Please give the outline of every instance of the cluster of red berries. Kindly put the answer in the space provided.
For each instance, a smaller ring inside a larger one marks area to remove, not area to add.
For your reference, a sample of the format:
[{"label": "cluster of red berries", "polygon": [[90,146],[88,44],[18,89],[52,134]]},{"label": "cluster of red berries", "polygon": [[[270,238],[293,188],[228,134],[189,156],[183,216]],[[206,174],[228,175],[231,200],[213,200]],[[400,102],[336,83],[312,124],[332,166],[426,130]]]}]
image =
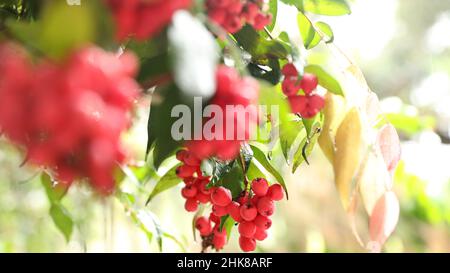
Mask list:
[{"label": "cluster of red berries", "polygon": [[106,2],[112,11],[116,22],[117,31],[116,35],[119,40],[132,36],[139,40],[143,40],[151,38],[161,32],[170,22],[173,14],[178,10],[188,8],[191,4],[192,0],[129,0],[125,1],[121,0],[106,0]]},{"label": "cluster of red berries", "polygon": [[110,194],[116,186],[113,177],[114,168],[126,158],[120,143],[121,134],[129,125],[130,119],[129,112],[138,93],[139,87],[133,78],[137,69],[137,61],[134,56],[126,53],[119,57],[94,47],[78,51],[61,64],[46,60],[33,65],[24,51],[13,44],[2,44],[0,48],[0,107],[0,128],[10,140],[26,149],[28,162],[46,168],[54,172],[56,179],[68,186],[74,180],[80,178],[89,178],[91,183],[97,191],[103,194]]},{"label": "cluster of red berries", "polygon": [[200,203],[206,204],[212,203],[212,211],[208,217],[203,216],[196,219],[195,226],[202,236],[204,247],[212,246],[217,250],[222,249],[226,242],[226,230],[220,230],[220,225],[221,217],[228,215],[239,224],[238,229],[240,235],[239,244],[242,250],[246,252],[254,251],[256,247],[256,240],[262,241],[267,238],[267,230],[273,225],[269,217],[273,215],[275,208],[274,201],[278,201],[283,199],[284,195],[282,187],[278,184],[269,185],[266,179],[262,178],[255,179],[251,183],[251,190],[243,192],[236,201],[232,199],[232,194],[230,190],[222,186],[207,188],[211,178],[202,176],[200,168],[201,161],[187,150],[182,150],[177,153],[177,159],[185,163],[178,168],[176,173],[185,183],[181,193],[186,200],[185,209],[190,212],[196,212]]},{"label": "cluster of red berries", "polygon": [[[314,117],[323,109],[325,102],[323,97],[314,93],[318,85],[318,80],[315,75],[308,73],[304,73],[300,80],[298,71],[294,65],[289,63],[283,67],[282,72],[284,79],[282,83],[282,88],[283,92],[288,98],[291,108],[294,113],[299,113],[304,118],[308,119]],[[299,90],[303,90],[304,95],[299,95]]]},{"label": "cluster of red berries", "polygon": [[[239,154],[241,143],[249,139],[252,131],[256,126],[258,119],[258,110],[256,106],[256,102],[259,94],[259,88],[258,84],[254,79],[247,77],[242,78],[234,68],[222,65],[217,68],[216,77],[217,86],[215,95],[211,101],[211,105],[217,106],[221,109],[220,117],[221,122],[211,129],[211,136],[205,135],[202,139],[189,141],[185,144],[191,152],[199,159],[203,159],[214,156],[222,160],[229,160],[233,159]],[[218,113],[213,113],[212,119],[220,118],[214,115]],[[202,133],[208,133],[204,129]]]},{"label": "cluster of red berries", "polygon": [[265,26],[269,25],[272,19],[272,15],[264,12],[265,6],[264,0],[207,0],[206,3],[207,12],[211,20],[221,26],[230,33],[236,33],[246,24],[252,25],[257,30],[262,30]]}]

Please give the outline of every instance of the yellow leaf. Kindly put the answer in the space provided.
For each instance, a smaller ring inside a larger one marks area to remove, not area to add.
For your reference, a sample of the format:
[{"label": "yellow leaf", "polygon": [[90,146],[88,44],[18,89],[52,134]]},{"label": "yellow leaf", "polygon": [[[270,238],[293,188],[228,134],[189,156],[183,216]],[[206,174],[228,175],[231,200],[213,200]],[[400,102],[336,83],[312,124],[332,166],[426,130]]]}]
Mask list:
[{"label": "yellow leaf", "polygon": [[352,108],[347,114],[341,125],[338,128],[336,136],[336,149],[333,163],[333,167],[335,175],[335,182],[344,207],[347,211],[349,205],[349,201],[352,187],[352,182],[359,168],[362,159],[363,141],[363,135],[362,133],[363,127],[360,114],[357,108]]},{"label": "yellow leaf", "polygon": [[335,151],[335,139],[337,130],[339,126],[345,117],[347,110],[345,99],[341,96],[332,94],[333,93],[328,92],[325,97],[325,107],[323,111],[324,115],[324,119],[323,130],[318,140],[320,147],[327,158],[332,164],[333,160]]}]

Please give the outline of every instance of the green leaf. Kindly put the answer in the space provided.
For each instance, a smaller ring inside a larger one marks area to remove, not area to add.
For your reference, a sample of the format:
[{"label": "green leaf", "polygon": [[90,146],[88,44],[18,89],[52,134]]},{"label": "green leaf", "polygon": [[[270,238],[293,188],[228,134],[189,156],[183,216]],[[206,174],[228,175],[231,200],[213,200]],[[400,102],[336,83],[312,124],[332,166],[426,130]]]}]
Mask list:
[{"label": "green leaf", "polygon": [[70,215],[66,209],[60,204],[58,203],[53,203],[51,206],[50,211],[50,215],[58,229],[63,233],[67,242],[69,241],[73,230],[74,223]]},{"label": "green leaf", "polygon": [[220,180],[218,184],[225,187],[231,191],[232,195],[233,198],[237,198],[245,189],[244,180],[244,172],[240,164],[239,164],[235,161],[233,164],[232,169],[224,175],[223,176]]},{"label": "green leaf", "polygon": [[390,123],[400,131],[405,134],[409,136],[413,136],[413,135],[425,130],[429,130],[435,127],[436,123],[435,118],[431,116],[427,116],[411,115],[409,113],[405,113],[399,112],[401,113],[387,113],[386,116]]},{"label": "green leaf", "polygon": [[244,175],[246,174],[248,170],[250,165],[253,158],[253,152],[248,144],[244,143],[246,144],[241,145],[240,158],[240,160],[238,161],[244,171]]},{"label": "green leaf", "polygon": [[25,44],[29,44],[38,49],[43,53],[55,58],[62,58],[70,51],[78,48],[95,40],[96,32],[96,25],[94,20],[94,16],[91,5],[87,4],[70,6],[63,1],[58,1],[46,6],[41,15],[41,20],[35,22],[31,24],[15,21],[8,22],[8,26]]},{"label": "green leaf", "polygon": [[351,13],[350,7],[347,2],[348,1],[342,0],[280,0],[289,5],[295,6],[298,10],[310,12],[316,14],[322,15],[335,16],[346,15]]},{"label": "green leaf", "polygon": [[298,131],[294,127],[290,126],[292,119],[292,115],[290,107],[285,97],[282,93],[280,84],[275,87],[271,86],[262,82],[260,84],[259,105],[267,108],[267,113],[264,113],[271,116],[272,127],[280,126],[280,131],[283,131],[286,137],[297,137]]},{"label": "green leaf", "polygon": [[230,215],[226,215],[226,216],[221,217],[220,228],[219,226],[220,231],[222,231],[224,227],[225,228],[227,235],[227,241],[229,240],[231,233],[232,230],[236,222],[234,220]]},{"label": "green leaf", "polygon": [[301,12],[299,12],[297,18],[298,27],[303,40],[304,46],[307,49],[311,49],[318,45],[321,40],[320,36],[312,25],[309,19]]},{"label": "green leaf", "polygon": [[350,7],[346,0],[303,0],[303,10],[309,12],[316,14],[322,15],[335,16],[346,15],[351,13]]},{"label": "green leaf", "polygon": [[240,46],[246,51],[251,54],[253,61],[258,64],[267,64],[270,58],[281,59],[286,59],[288,54],[287,50],[285,48],[279,41],[273,40],[267,40],[262,36],[254,29],[250,26],[246,24],[238,33],[234,34],[234,37]]},{"label": "green leaf", "polygon": [[270,0],[269,3],[269,13],[272,14],[272,20],[271,24],[267,26],[267,28],[270,32],[271,31],[274,29],[276,23],[278,10],[278,0]]},{"label": "green leaf", "polygon": [[173,137],[171,132],[172,124],[178,119],[171,116],[171,112],[174,106],[182,104],[186,105],[181,98],[180,90],[174,85],[161,87],[156,89],[154,93],[148,121],[148,132],[147,155],[152,150],[153,162],[155,169],[158,169],[162,162],[170,156],[173,155],[180,145]]},{"label": "green leaf", "polygon": [[264,65],[260,65],[256,63],[250,62],[249,63],[247,67],[251,75],[256,78],[260,79],[265,80],[274,85],[278,84],[280,81],[281,75],[281,71],[280,64],[277,58],[273,58],[271,57],[267,59],[267,63]]},{"label": "green leaf", "polygon": [[213,166],[213,173],[210,180],[212,185],[214,185],[218,184],[221,179],[229,172],[231,171],[234,165],[234,161],[230,162],[216,160],[212,159],[211,161]]},{"label": "green leaf", "polygon": [[163,192],[176,186],[183,181],[176,175],[176,170],[180,165],[178,164],[167,172],[157,183],[147,200],[146,204],[148,204],[154,197],[162,192]]},{"label": "green leaf", "polygon": [[[304,129],[304,126],[302,122],[297,120],[292,120],[288,125],[284,126],[281,127],[280,132],[280,143],[282,151],[287,163],[290,164],[289,159],[289,152],[298,136]],[[293,130],[297,131],[299,133],[295,134],[290,134],[286,132],[286,128],[294,128]]]},{"label": "green leaf", "polygon": [[262,171],[255,165],[253,161],[252,161],[249,167],[247,174],[247,178],[250,182],[251,181],[257,178],[266,178],[266,177]]},{"label": "green leaf", "polygon": [[334,94],[344,96],[341,86],[337,80],[322,68],[320,66],[316,65],[309,65],[305,67],[305,72],[313,74],[317,76],[319,81],[319,85],[326,89],[330,92]]},{"label": "green leaf", "polygon": [[256,159],[267,171],[277,179],[277,182],[281,184],[284,189],[285,190],[287,199],[288,199],[288,193],[286,185],[284,180],[280,173],[273,167],[269,161],[264,153],[260,149],[255,146],[251,145],[254,155],[254,160]]},{"label": "green leaf", "polygon": [[52,179],[47,173],[43,172],[41,175],[40,179],[42,184],[43,185],[46,192],[46,194],[51,204],[59,202],[64,197],[67,192],[67,188],[65,187],[60,186],[60,184],[55,183]]},{"label": "green leaf", "polygon": [[301,142],[297,151],[294,155],[292,173],[294,173],[297,169],[303,162],[307,162],[309,165],[308,157],[312,152],[316,144],[321,133],[323,122],[323,114],[318,114],[315,118],[311,119],[304,119],[303,121],[305,128],[307,132],[307,136]]},{"label": "green leaf", "polygon": [[318,22],[316,22],[315,25],[316,29],[320,30],[323,34],[327,36],[328,39],[324,40],[325,43],[332,43],[334,40],[334,34],[332,29],[327,23],[320,21]]}]

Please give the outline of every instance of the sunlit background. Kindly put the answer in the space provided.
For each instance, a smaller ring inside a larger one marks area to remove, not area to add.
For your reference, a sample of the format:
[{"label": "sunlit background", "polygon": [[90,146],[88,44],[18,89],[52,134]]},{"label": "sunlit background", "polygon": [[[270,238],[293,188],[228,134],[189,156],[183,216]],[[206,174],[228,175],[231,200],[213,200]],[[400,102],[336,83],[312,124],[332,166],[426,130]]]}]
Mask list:
[{"label": "sunlit background", "polygon": [[[361,67],[371,87],[381,98],[383,109],[402,137],[402,161],[395,175],[395,190],[400,199],[401,216],[397,230],[387,243],[384,250],[388,252],[450,252],[450,14],[450,0],[353,0],[351,15],[337,18],[319,18],[332,26],[335,34],[335,44]],[[0,252],[160,252],[158,233],[162,238],[162,252],[201,251],[200,243],[194,241],[192,230],[192,214],[185,212],[179,188],[173,189],[159,195],[145,208],[145,200],[155,183],[153,178],[144,183],[126,180],[123,188],[138,193],[138,210],[125,212],[125,207],[117,198],[103,199],[94,198],[86,187],[74,187],[63,201],[75,222],[74,234],[68,243],[55,226],[48,212],[50,206],[36,170],[20,167],[24,157],[4,139],[0,137]],[[285,173],[290,191],[290,200],[279,202],[268,239],[258,245],[257,251],[280,252],[361,252],[365,250],[354,239],[345,213],[341,206],[333,182],[332,168],[318,148],[312,156],[310,166],[304,165],[292,175],[281,159],[273,159]],[[138,159],[143,159],[146,139],[146,110],[138,110],[135,126],[126,137],[126,141]],[[277,29],[288,29],[291,36],[299,38],[295,12],[289,7],[281,5]],[[334,58],[325,45],[321,45],[307,59],[312,62],[327,59],[332,62]],[[237,234],[233,234],[225,252],[238,251]],[[364,236],[367,231],[365,225],[361,223],[360,232]],[[160,175],[168,169],[161,168]]]}]

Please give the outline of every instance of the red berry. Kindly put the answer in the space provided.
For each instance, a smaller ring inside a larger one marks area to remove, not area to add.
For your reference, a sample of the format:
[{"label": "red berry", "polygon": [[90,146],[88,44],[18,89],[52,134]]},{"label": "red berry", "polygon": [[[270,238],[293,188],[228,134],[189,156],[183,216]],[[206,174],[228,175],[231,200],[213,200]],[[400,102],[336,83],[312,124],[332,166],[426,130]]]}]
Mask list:
[{"label": "red berry", "polygon": [[217,250],[221,250],[224,246],[226,243],[226,236],[218,236],[215,234],[213,238],[212,244],[213,243],[215,249]]},{"label": "red berry", "polygon": [[181,165],[183,166],[179,166],[176,170],[176,175],[181,178],[185,178],[192,177],[196,170],[196,168],[191,166],[185,165]]},{"label": "red berry", "polygon": [[268,229],[272,226],[272,222],[268,217],[261,215],[257,215],[255,219],[254,220],[255,225],[259,228],[264,229]]},{"label": "red berry", "polygon": [[279,184],[275,184],[271,186],[270,185],[267,195],[271,200],[278,201],[282,200],[284,197],[283,189],[281,185]]},{"label": "red berry", "polygon": [[206,236],[210,234],[212,231],[211,223],[210,222],[207,218],[202,216],[202,217],[197,218],[195,225],[195,228],[199,231],[202,236]]},{"label": "red berry", "polygon": [[182,196],[187,199],[188,198],[194,198],[196,196],[197,192],[197,188],[195,186],[191,185],[186,185],[182,190]]},{"label": "red berry", "polygon": [[252,205],[254,205],[256,207],[260,198],[260,197],[255,195],[255,196],[252,197],[250,201]]},{"label": "red berry", "polygon": [[258,212],[255,206],[251,204],[245,204],[241,206],[240,211],[241,217],[246,221],[253,221],[257,215],[258,213]]},{"label": "red berry", "polygon": [[288,99],[293,113],[304,113],[307,107],[307,98],[304,96],[290,96]]},{"label": "red berry", "polygon": [[200,192],[197,192],[196,198],[200,203],[205,204],[209,202],[210,202],[210,195],[204,194]]},{"label": "red berry", "polygon": [[254,235],[254,239],[261,241],[265,240],[267,237],[268,236],[267,233],[266,229],[261,229],[263,228],[256,227],[255,233]]},{"label": "red berry", "polygon": [[314,75],[309,73],[305,73],[302,78],[301,82],[300,83],[302,89],[304,90],[305,94],[309,95],[313,91],[317,88],[318,84],[318,78]]},{"label": "red berry", "polygon": [[207,186],[210,182],[208,178],[207,180],[199,180],[197,185],[199,190],[204,194],[211,195],[211,193],[213,189],[214,188],[207,188]]},{"label": "red berry", "polygon": [[254,236],[256,228],[255,224],[253,222],[249,222],[243,221],[245,222],[241,222],[238,227],[238,230],[241,236],[245,236],[246,237],[251,238]]},{"label": "red berry", "polygon": [[187,0],[159,0],[155,1],[141,0],[125,1],[107,0],[106,3],[111,10],[113,17],[115,20],[117,30],[116,35],[117,39],[121,41],[128,38],[132,35],[139,40],[147,40],[159,34],[171,21],[172,17],[177,10],[189,8],[193,1]]},{"label": "red berry", "polygon": [[190,185],[194,184],[196,179],[193,177],[186,177],[188,178],[184,178],[183,180],[186,185]]},{"label": "red berry", "polygon": [[242,218],[240,214],[240,209],[241,205],[237,202],[233,201],[227,206],[228,214],[237,222],[241,222],[242,220]]},{"label": "red berry", "polygon": [[198,204],[197,200],[193,198],[188,198],[190,199],[187,199],[185,203],[185,207],[186,211],[191,212],[195,212],[198,208]]},{"label": "red berry", "polygon": [[296,96],[301,88],[296,79],[286,78],[282,83],[282,90],[285,95],[289,97]]},{"label": "red berry", "polygon": [[264,216],[271,216],[274,212],[274,204],[272,200],[270,198],[266,197],[262,197],[258,202],[257,207],[258,213]]},{"label": "red berry", "polygon": [[213,204],[224,207],[230,204],[232,200],[231,190],[230,192],[230,190],[223,187],[217,187],[219,188],[215,188],[211,194],[211,199],[213,203]]},{"label": "red berry", "polygon": [[287,63],[282,69],[282,74],[286,77],[298,77],[298,71],[294,64],[290,63]]},{"label": "red berry", "polygon": [[213,214],[219,217],[225,216],[228,212],[227,207],[217,206],[219,205],[213,205],[212,210]]},{"label": "red berry", "polygon": [[177,160],[182,161],[180,162],[184,162],[185,156],[189,153],[185,150],[179,150],[178,152],[177,150],[176,156]]},{"label": "red berry", "polygon": [[227,232],[225,228],[222,228],[222,230],[220,230],[220,226],[218,225],[217,224],[214,228],[214,235],[217,236],[225,237],[227,236]]},{"label": "red berry", "polygon": [[215,224],[219,224],[221,220],[220,217],[219,217],[213,214],[215,213],[211,212],[209,217],[211,221],[215,223]]},{"label": "red berry", "polygon": [[187,153],[185,156],[183,161],[188,165],[191,166],[200,166],[201,162],[201,160],[197,158],[194,154],[190,153]]},{"label": "red berry", "polygon": [[240,247],[244,252],[248,252],[253,251],[256,249],[256,243],[255,239],[249,238],[242,236],[240,236],[239,239],[239,243]]},{"label": "red berry", "polygon": [[269,185],[266,179],[262,178],[257,178],[252,181],[251,187],[255,195],[262,197],[266,195],[268,191],[269,187]]}]

